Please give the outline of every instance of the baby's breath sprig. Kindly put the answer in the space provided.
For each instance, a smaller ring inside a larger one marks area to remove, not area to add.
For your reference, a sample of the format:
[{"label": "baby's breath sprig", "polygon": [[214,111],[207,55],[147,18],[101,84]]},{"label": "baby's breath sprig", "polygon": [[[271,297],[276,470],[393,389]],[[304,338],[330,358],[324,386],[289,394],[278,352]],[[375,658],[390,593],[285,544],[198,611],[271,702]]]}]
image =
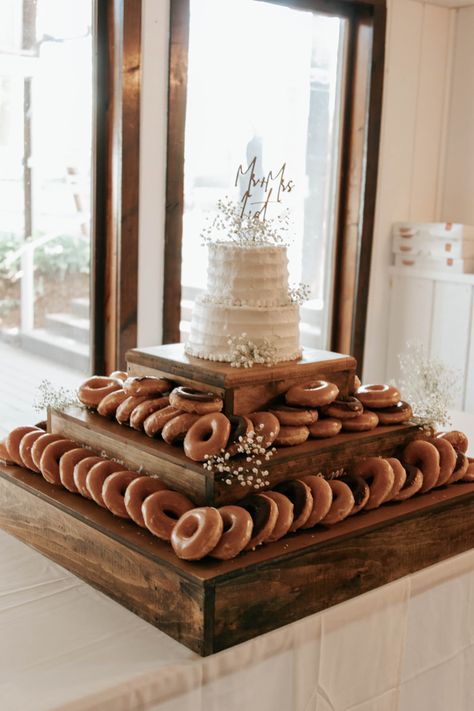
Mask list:
[{"label": "baby's breath sprig", "polygon": [[217,473],[222,480],[229,486],[236,481],[243,487],[249,487],[257,490],[270,484],[268,478],[269,472],[264,467],[264,463],[269,461],[275,452],[276,448],[266,449],[263,445],[263,436],[257,432],[250,432],[238,438],[237,454],[238,458],[231,460],[230,454],[223,449],[216,455],[207,455],[203,467],[208,471]]},{"label": "baby's breath sprig", "polygon": [[38,391],[35,399],[33,405],[34,410],[39,413],[43,413],[50,406],[58,410],[63,410],[70,406],[84,407],[79,400],[76,392],[62,387],[55,387],[48,379],[43,379],[38,387]]},{"label": "baby's breath sprig", "polygon": [[459,371],[450,368],[440,360],[428,357],[424,346],[421,342],[411,341],[407,343],[406,351],[398,356],[400,364],[400,387],[404,399],[410,403],[413,411],[412,422],[422,427],[438,429],[452,424],[448,409],[454,404],[456,397],[460,390],[461,375]]},{"label": "baby's breath sprig", "polygon": [[321,472],[317,476],[322,476],[327,480],[339,479],[340,478],[346,474],[345,468],[341,467],[343,468],[336,469],[329,472],[323,475]]},{"label": "baby's breath sprig", "polygon": [[217,201],[217,213],[210,224],[205,227],[201,233],[201,238],[204,245],[226,242],[231,242],[246,247],[255,247],[267,245],[278,245],[287,246],[288,242],[285,236],[290,230],[290,214],[288,209],[284,210],[275,217],[265,219],[250,212],[242,215],[240,206],[227,196]]},{"label": "baby's breath sprig", "polygon": [[290,301],[296,304],[301,305],[307,301],[310,297],[311,289],[309,285],[304,283],[299,283],[299,284],[292,286],[288,289],[288,293]]},{"label": "baby's breath sprig", "polygon": [[231,367],[240,368],[249,368],[256,364],[271,366],[277,362],[277,350],[275,344],[264,338],[260,344],[256,344],[247,338],[247,334],[243,333],[238,336],[230,336],[228,339],[228,344],[230,348],[230,363]]}]

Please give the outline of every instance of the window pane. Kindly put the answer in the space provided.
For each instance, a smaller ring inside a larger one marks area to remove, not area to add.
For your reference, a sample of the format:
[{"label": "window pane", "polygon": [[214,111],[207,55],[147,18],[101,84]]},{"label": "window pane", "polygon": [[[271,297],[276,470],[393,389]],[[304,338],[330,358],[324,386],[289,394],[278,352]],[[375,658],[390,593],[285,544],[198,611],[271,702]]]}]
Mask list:
[{"label": "window pane", "polygon": [[207,252],[202,248],[199,235],[216,206],[217,200],[227,195],[235,200],[240,200],[239,187],[234,185],[237,168],[256,156],[260,176],[276,170],[286,163],[285,176],[295,182],[295,190],[283,197],[283,207],[290,209],[294,235],[289,251],[290,282],[309,284],[312,298],[301,308],[301,342],[305,347],[328,347],[336,222],[340,130],[346,26],[344,19],[248,0],[191,0],[187,108],[186,115],[182,285],[182,340],[186,337],[193,300],[200,289],[205,287]]},{"label": "window pane", "polygon": [[89,277],[90,267],[92,104],[93,87],[92,38],[93,0],[3,0],[0,4],[0,361],[15,387],[0,393],[0,426],[4,429],[20,421],[32,421],[31,405],[38,384],[44,378],[66,387],[77,384],[82,372],[89,372]]}]

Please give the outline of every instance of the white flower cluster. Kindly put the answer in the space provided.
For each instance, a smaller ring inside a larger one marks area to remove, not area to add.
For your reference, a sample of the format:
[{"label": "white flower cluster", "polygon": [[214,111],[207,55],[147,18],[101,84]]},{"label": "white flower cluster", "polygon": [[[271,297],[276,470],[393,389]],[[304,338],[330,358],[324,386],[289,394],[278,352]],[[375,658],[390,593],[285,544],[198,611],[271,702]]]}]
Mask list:
[{"label": "white flower cluster", "polygon": [[250,487],[257,490],[269,485],[268,477],[269,471],[262,468],[265,462],[269,461],[275,452],[275,448],[266,449],[263,445],[263,436],[253,432],[238,437],[237,455],[241,455],[238,460],[231,461],[230,454],[223,449],[220,454],[211,456],[207,455],[203,465],[204,469],[221,474],[226,484],[231,485],[236,479],[242,487]]},{"label": "white flower cluster", "polygon": [[201,238],[204,244],[224,242],[232,242],[239,245],[249,247],[269,245],[288,245],[283,235],[289,231],[290,217],[287,209],[274,218],[265,219],[250,212],[243,215],[241,206],[227,198],[218,201],[217,206],[218,211],[211,224],[201,232]]},{"label": "white flower cluster", "polygon": [[400,364],[400,388],[404,397],[411,405],[413,412],[412,422],[421,426],[436,429],[450,425],[451,421],[449,416],[448,409],[453,404],[460,389],[461,375],[458,371],[451,369],[437,359],[429,358],[422,343],[413,341],[408,343],[406,351],[398,356]]},{"label": "white flower cluster", "polygon": [[340,468],[335,470],[331,471],[324,475],[320,472],[317,476],[323,476],[326,480],[330,480],[337,479],[345,475],[346,473],[345,469],[344,468]]},{"label": "white flower cluster", "polygon": [[301,305],[307,301],[310,296],[311,290],[309,285],[304,283],[300,283],[300,284],[290,287],[288,291],[290,302]]},{"label": "white flower cluster", "polygon": [[70,406],[74,406],[83,407],[75,391],[69,390],[62,387],[55,388],[49,380],[44,379],[38,387],[38,392],[33,405],[34,410],[39,413],[44,412],[50,406],[58,410],[63,410]]},{"label": "white flower cluster", "polygon": [[261,364],[269,366],[275,365],[277,361],[277,350],[275,345],[266,338],[258,345],[248,339],[246,333],[243,333],[238,336],[229,336],[228,343],[231,352],[230,361],[231,367],[240,368],[249,368],[256,364]]}]

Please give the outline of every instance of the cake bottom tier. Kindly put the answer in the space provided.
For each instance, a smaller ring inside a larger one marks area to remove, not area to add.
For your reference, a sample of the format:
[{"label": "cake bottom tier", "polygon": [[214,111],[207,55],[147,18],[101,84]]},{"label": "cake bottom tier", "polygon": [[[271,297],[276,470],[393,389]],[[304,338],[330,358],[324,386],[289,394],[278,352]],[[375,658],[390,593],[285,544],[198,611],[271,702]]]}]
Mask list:
[{"label": "cake bottom tier", "polygon": [[273,307],[221,305],[198,299],[194,306],[190,334],[184,350],[189,355],[210,360],[225,362],[232,362],[234,358],[229,341],[229,337],[238,337],[245,334],[244,339],[260,347],[266,339],[274,348],[275,362],[294,360],[302,356],[299,344],[299,308],[297,304]]}]

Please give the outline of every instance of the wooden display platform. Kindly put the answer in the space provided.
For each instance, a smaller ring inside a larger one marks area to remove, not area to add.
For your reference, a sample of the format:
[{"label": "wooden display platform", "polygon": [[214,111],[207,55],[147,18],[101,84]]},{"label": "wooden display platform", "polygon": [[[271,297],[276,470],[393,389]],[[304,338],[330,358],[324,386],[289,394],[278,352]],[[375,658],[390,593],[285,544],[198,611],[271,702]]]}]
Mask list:
[{"label": "wooden display platform", "polygon": [[[226,484],[222,476],[206,470],[201,465],[187,458],[181,446],[170,446],[160,439],[151,439],[144,434],[83,409],[71,407],[63,411],[50,409],[48,421],[48,430],[85,445],[97,452],[119,460],[128,468],[159,476],[172,488],[188,495],[196,504],[221,505],[237,501],[248,494],[248,490],[235,481],[230,485]],[[326,475],[338,469],[349,466],[353,462],[365,456],[397,456],[406,444],[418,435],[418,429],[412,426],[398,425],[377,428],[369,432],[341,434],[333,438],[321,440],[310,439],[303,444],[291,447],[281,447],[265,466],[269,473],[267,478],[271,487],[282,481],[304,475],[322,473]]]},{"label": "wooden display platform", "polygon": [[129,350],[126,356],[129,375],[151,375],[169,378],[179,384],[212,391],[224,398],[224,414],[244,414],[264,408],[294,384],[320,379],[327,379],[338,386],[342,395],[347,395],[353,385],[356,366],[356,361],[353,357],[332,352],[313,349],[304,349],[302,358],[296,361],[283,362],[271,367],[256,364],[251,368],[232,368],[228,363],[218,363],[185,355],[183,344],[170,344],[161,346]]},{"label": "wooden display platform", "polygon": [[360,513],[329,529],[320,528],[295,534],[226,562],[207,560],[196,563],[187,563],[176,558],[170,547],[130,522],[119,519],[90,501],[49,484],[40,476],[16,467],[0,466],[0,527],[55,561],[199,654],[206,655],[219,651],[344,601],[469,549],[474,545],[474,484],[457,484],[396,504],[388,504],[374,511]]}]

